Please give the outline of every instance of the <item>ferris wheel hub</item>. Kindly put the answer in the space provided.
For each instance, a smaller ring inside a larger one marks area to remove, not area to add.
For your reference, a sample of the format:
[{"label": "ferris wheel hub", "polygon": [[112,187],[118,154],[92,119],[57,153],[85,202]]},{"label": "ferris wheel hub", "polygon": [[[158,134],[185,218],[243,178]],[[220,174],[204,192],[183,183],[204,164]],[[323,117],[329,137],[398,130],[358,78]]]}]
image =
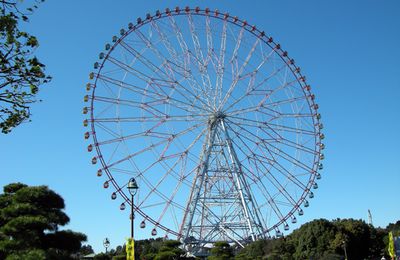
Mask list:
[{"label": "ferris wheel hub", "polygon": [[217,122],[223,120],[226,116],[227,115],[223,112],[221,111],[217,111],[212,114],[211,115],[209,118],[209,123],[210,125],[214,125]]}]

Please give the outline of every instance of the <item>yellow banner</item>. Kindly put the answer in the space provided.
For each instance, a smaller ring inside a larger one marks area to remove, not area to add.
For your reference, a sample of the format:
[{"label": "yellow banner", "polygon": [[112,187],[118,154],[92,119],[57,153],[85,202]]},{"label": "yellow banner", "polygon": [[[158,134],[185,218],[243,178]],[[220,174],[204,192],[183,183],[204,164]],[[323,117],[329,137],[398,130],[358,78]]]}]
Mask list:
[{"label": "yellow banner", "polygon": [[391,232],[389,232],[389,240],[388,251],[391,258],[394,259],[395,255],[396,257],[394,245],[393,233]]},{"label": "yellow banner", "polygon": [[128,238],[127,240],[126,247],[127,258],[125,259],[130,260],[135,260],[134,251],[134,240],[132,238]]}]

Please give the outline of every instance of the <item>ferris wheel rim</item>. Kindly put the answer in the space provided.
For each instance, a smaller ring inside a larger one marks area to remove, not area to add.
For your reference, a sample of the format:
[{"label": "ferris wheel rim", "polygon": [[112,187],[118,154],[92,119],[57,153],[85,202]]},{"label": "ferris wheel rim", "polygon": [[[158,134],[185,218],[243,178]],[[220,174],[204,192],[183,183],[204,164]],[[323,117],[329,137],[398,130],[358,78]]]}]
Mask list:
[{"label": "ferris wheel rim", "polygon": [[[295,65],[294,60],[289,58],[287,52],[281,49],[280,45],[275,42],[271,37],[267,37],[264,32],[255,27],[250,25],[244,20],[225,14],[219,13],[218,11],[212,12],[209,9],[191,8],[180,9],[176,8],[172,11],[167,9],[163,12],[157,12],[152,16],[148,16],[144,19],[138,18],[138,23],[126,31],[122,36],[118,38],[110,48],[104,58],[97,73],[94,73],[95,80],[93,85],[92,96],[94,98],[99,74],[100,74],[107,59],[112,52],[121,42],[125,37],[134,31],[147,24],[151,21],[161,19],[170,16],[190,15],[207,16],[222,20],[226,20],[232,24],[239,26],[240,23],[246,31],[259,38],[273,50],[282,60],[290,70],[300,86],[302,86],[303,93],[306,98],[309,109],[315,113],[311,116],[313,125],[319,125],[319,120],[316,116],[317,112],[313,98],[309,98],[311,93],[306,87],[308,86],[306,82],[305,76],[302,75],[299,67]],[[95,148],[102,166],[102,170],[107,174],[108,179],[113,185],[116,190],[122,197],[125,203],[132,204],[127,194],[123,191],[124,186],[122,186],[114,179],[113,175],[110,171],[108,165],[104,159],[96,135],[95,118],[93,113],[94,109],[94,99],[92,98],[90,106],[91,110],[90,114],[92,135]],[[305,200],[310,191],[315,180],[315,175],[317,171],[313,169],[306,187],[298,200],[296,205],[277,223],[272,226],[263,232],[268,233],[287,221],[297,210],[301,208],[301,205]],[[136,211],[140,213],[145,219],[164,231],[179,237],[181,234],[159,223],[140,209],[138,206],[133,205]],[[318,143],[318,139],[320,134],[320,127],[315,127],[315,143]],[[320,160],[317,155],[312,165],[318,165]]]}]

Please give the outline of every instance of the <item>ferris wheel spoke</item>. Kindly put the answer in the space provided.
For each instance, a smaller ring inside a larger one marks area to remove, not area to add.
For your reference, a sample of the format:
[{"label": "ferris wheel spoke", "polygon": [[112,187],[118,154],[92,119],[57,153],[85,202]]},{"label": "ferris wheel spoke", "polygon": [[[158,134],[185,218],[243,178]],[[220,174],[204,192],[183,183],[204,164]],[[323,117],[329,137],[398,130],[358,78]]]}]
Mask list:
[{"label": "ferris wheel spoke", "polygon": [[[268,135],[273,139],[277,142],[275,143],[283,144],[289,147],[291,147],[304,152],[314,155],[318,155],[320,153],[310,148],[295,142],[291,141],[286,138],[283,137],[278,133],[272,129],[269,130],[273,131],[278,137],[279,138],[275,138],[268,132],[263,128],[260,128],[262,132],[263,132]],[[269,126],[267,125],[266,125],[267,127]]]},{"label": "ferris wheel spoke", "polygon": [[184,57],[183,61],[184,67],[186,71],[190,71],[186,68],[190,67],[189,49],[188,48],[186,42],[183,37],[181,31],[176,23],[174,18],[172,17],[174,16],[169,16],[169,21],[174,31],[174,35],[175,35],[182,51],[185,56]]},{"label": "ferris wheel spoke", "polygon": [[[160,202],[160,205],[164,204],[168,199],[168,197],[164,194],[156,189],[152,192],[155,194],[159,196],[164,201]],[[142,180],[145,184],[147,187],[151,189],[152,185],[150,181],[149,182],[146,178],[142,178]],[[185,209],[180,205],[174,202],[171,202],[175,207],[181,210]],[[144,207],[146,207],[145,204]],[[150,205],[153,206],[155,205]],[[139,208],[141,207],[136,207]]]},{"label": "ferris wheel spoke", "polygon": [[281,90],[285,90],[287,88],[291,86],[297,82],[297,79],[290,81],[280,85],[280,86],[274,89],[267,94],[265,96],[261,102],[259,103],[262,104],[266,101],[266,100],[271,98],[274,94]]},{"label": "ferris wheel spoke", "polygon": [[[191,154],[190,150],[198,143],[200,139],[206,135],[207,130],[206,126],[193,140],[186,148],[185,146],[183,152],[189,154],[187,155],[191,155]],[[197,155],[193,155],[194,158],[197,159]]]},{"label": "ferris wheel spoke", "polygon": [[104,131],[111,135],[111,136],[118,137],[119,137],[119,134],[107,127],[103,124],[99,122],[91,121],[93,122],[100,128]]},{"label": "ferris wheel spoke", "polygon": [[160,78],[155,78],[147,74],[136,69],[122,61],[119,60],[109,55],[108,59],[109,61],[124,71],[147,83],[152,82],[158,85],[168,85],[174,83],[174,81],[167,80]]},{"label": "ferris wheel spoke", "polygon": [[[310,148],[295,142],[291,141],[284,137],[272,128],[267,124],[264,124],[265,127],[263,127],[259,126],[257,128],[271,138],[271,140],[275,141],[276,143],[283,144],[287,146],[310,154],[317,155],[320,153]],[[265,126],[266,127],[270,129],[277,137],[275,137],[268,131],[266,131]],[[228,119],[227,121],[231,122],[232,124],[236,124]],[[266,140],[260,139],[258,140],[262,141]],[[267,142],[270,143],[271,141]],[[232,131],[234,131],[233,128]],[[247,132],[250,133],[250,131]],[[238,136],[240,135],[239,133]]]},{"label": "ferris wheel spoke", "polygon": [[[168,209],[171,205],[171,203],[174,199],[178,191],[180,186],[181,186],[182,182],[178,182],[176,185],[174,190],[169,198],[169,199],[165,205],[164,210],[163,208],[162,212],[159,217],[157,222],[160,223],[161,221]],[[174,214],[175,219],[176,227],[178,227],[177,223],[177,219],[176,217]],[[183,165],[183,161],[182,159],[182,163]],[[181,173],[183,172],[181,169]]]},{"label": "ferris wheel spoke", "polygon": [[167,116],[160,118],[162,117],[156,118],[151,116],[129,117],[121,117],[95,118],[91,121],[94,122],[103,122],[101,123],[110,122],[114,123],[119,122],[158,122],[161,120],[165,120],[171,122],[184,121],[188,121],[193,120],[200,121],[203,119],[209,118],[204,114],[202,115],[194,115],[188,116],[190,115],[175,116],[165,115]]},{"label": "ferris wheel spoke", "polygon": [[[177,84],[177,81],[173,81],[162,79],[157,79],[140,72],[139,71],[120,61],[115,59],[110,56],[109,59],[112,62],[116,65],[133,75],[145,82],[150,86],[154,88],[154,86],[158,87],[154,90],[154,92],[161,91],[165,95],[167,96],[162,87],[167,87],[174,86],[174,84]],[[191,100],[185,95],[181,93],[180,93],[182,97],[186,99],[190,102]],[[197,100],[201,101],[202,100],[196,97],[196,101]],[[175,91],[179,92],[179,89]],[[194,97],[193,93],[191,93]],[[204,110],[204,105],[203,108]]]},{"label": "ferris wheel spoke", "polygon": [[[244,135],[241,135],[235,131],[233,131],[237,138],[241,143],[241,144],[236,143],[236,140],[231,140],[235,145],[235,147],[242,151],[244,155],[252,154],[250,155],[261,162],[261,158],[265,159],[268,164],[270,165],[289,179],[293,181],[297,185],[301,188],[305,188],[301,181],[279,164],[277,160],[274,158],[273,154],[286,160],[293,164],[294,162],[284,157],[280,156],[281,155],[268,147],[269,146],[273,146],[271,147],[281,152],[281,150],[275,147],[270,143],[266,144],[264,140],[261,139],[257,136],[243,128],[242,130],[247,132],[254,138],[255,138],[261,141],[257,142],[250,138]],[[248,147],[246,143],[242,138],[243,137],[247,141],[263,147],[268,151],[273,159],[270,159],[266,156],[256,155],[252,149]],[[246,146],[249,151],[247,153],[241,148]],[[274,165],[278,165],[281,169],[278,168]],[[306,169],[308,172],[312,172],[312,168],[311,171]]]},{"label": "ferris wheel spoke", "polygon": [[245,29],[244,30],[244,25],[240,30],[238,37],[236,40],[236,42],[234,50],[231,57],[230,62],[232,65],[232,75],[235,75],[234,70],[234,65],[236,65],[236,70],[237,68],[238,50],[239,50],[243,37]]},{"label": "ferris wheel spoke", "polygon": [[[96,112],[95,116],[97,117],[98,116],[102,116],[111,109],[114,105],[113,104],[109,104],[105,106],[103,109],[103,106],[99,112],[96,111]],[[91,98],[92,100],[93,102],[93,97]]]},{"label": "ferris wheel spoke", "polygon": [[[270,91],[269,89],[263,90],[259,90],[260,87],[264,85],[271,79],[277,75],[282,69],[286,68],[286,65],[282,65],[281,67],[275,70],[269,75],[262,80],[261,81],[261,82],[254,86],[255,82],[248,86],[248,87],[243,95],[238,98],[228,106],[225,110],[225,111],[229,111],[232,107],[247,97],[251,95],[268,95],[265,93],[271,93],[273,92],[272,88]],[[254,76],[255,78],[256,74],[256,72]]]},{"label": "ferris wheel spoke", "polygon": [[[120,45],[126,50],[138,60],[145,66],[149,69],[161,79],[168,81],[174,82],[175,81],[174,77],[172,77],[165,71],[160,68],[165,68],[164,63],[161,64],[161,66],[158,66],[134,49],[122,40],[121,39]],[[164,75],[160,75],[161,72]]]},{"label": "ferris wheel spoke", "polygon": [[[301,96],[299,97],[295,97],[288,99],[280,100],[266,103],[267,99],[265,98],[259,102],[258,103],[257,105],[249,107],[239,109],[228,112],[227,115],[232,116],[237,115],[258,111],[264,109],[270,110],[273,112],[280,113],[270,108],[273,107],[278,107],[278,109],[280,105],[291,104],[301,101],[305,101],[308,99],[305,97]],[[297,109],[297,111],[301,111],[301,109]]]},{"label": "ferris wheel spoke", "polygon": [[[300,118],[311,118],[315,115],[311,114],[305,113],[284,113],[274,110],[274,109],[262,106],[265,110],[259,109],[258,109],[254,107],[237,112],[233,112],[228,115],[231,116],[240,115],[246,113],[255,112],[255,111],[261,114],[268,116],[269,118],[267,122],[269,123],[270,122],[278,119],[289,118],[295,118],[293,119]],[[271,112],[273,113],[268,113]]]},{"label": "ferris wheel spoke", "polygon": [[[159,192],[160,191],[156,188],[154,188],[154,186],[144,175],[144,173],[154,166],[155,166],[156,162],[153,164],[152,164],[145,169],[144,171],[140,171],[140,174],[136,176],[141,179],[146,185],[150,190],[150,192],[146,195],[145,199],[135,204],[140,205],[137,207],[146,207],[146,205],[144,205],[144,203],[150,196],[155,194],[164,199],[163,204],[162,202],[163,205],[168,198],[164,195],[166,194]],[[172,202],[170,203],[180,209],[182,209],[184,208],[180,205],[174,202]],[[170,168],[166,171],[169,172],[170,174],[173,172],[173,168]],[[164,178],[167,177],[168,174],[166,173]],[[147,207],[150,207],[148,204]]]},{"label": "ferris wheel spoke", "polygon": [[[153,144],[153,143],[150,145],[138,151],[123,158],[108,165],[108,167],[112,167],[125,161],[133,158],[143,153],[153,149],[169,141],[167,138],[166,140],[162,140]],[[196,124],[182,131],[175,134],[174,133],[174,138],[176,138],[182,135],[186,134],[191,131],[192,131],[197,128],[204,124],[205,123],[198,123],[200,124]]]},{"label": "ferris wheel spoke", "polygon": [[[211,60],[212,60],[211,58],[214,52],[212,31],[210,23],[210,17],[208,16],[206,16],[206,31],[207,49],[207,58]],[[206,61],[207,64],[210,61]]]},{"label": "ferris wheel spoke", "polygon": [[267,56],[263,57],[263,59],[260,63],[256,68],[256,69],[240,77],[242,79],[247,78],[245,77],[250,76],[250,79],[246,90],[244,94],[238,98],[228,106],[224,109],[227,111],[235,105],[251,94],[253,92],[259,87],[264,84],[271,78],[277,74],[280,70],[286,67],[286,65],[281,66],[281,67],[276,70],[269,76],[262,80],[263,81],[256,86],[254,86],[256,78],[256,76],[260,69],[270,58],[275,51],[273,49]]},{"label": "ferris wheel spoke", "polygon": [[112,161],[119,148],[120,143],[118,143],[114,148],[108,159],[106,163],[110,163],[110,161]]},{"label": "ferris wheel spoke", "polygon": [[[135,30],[135,32],[141,40],[145,43],[146,47],[150,49],[158,58],[162,62],[162,66],[164,66],[166,70],[166,76],[167,74],[170,79],[176,80],[174,73],[174,72],[181,76],[185,75],[173,69],[172,65],[177,68],[184,69],[184,68],[177,64],[171,61],[164,56],[154,45],[140,30]],[[170,73],[167,72],[169,71]]]},{"label": "ferris wheel spoke", "polygon": [[[205,60],[202,52],[199,39],[191,14],[190,13],[186,16],[188,17],[190,31],[191,33],[191,37],[194,45],[195,53],[196,60],[198,61],[197,64],[199,71],[201,75],[203,85],[207,93],[211,93],[212,87],[210,78],[207,72],[208,62],[207,64],[208,59]],[[208,53],[211,55],[211,52]]]},{"label": "ferris wheel spoke", "polygon": [[235,116],[230,116],[228,120],[232,122],[230,123],[237,124],[241,124],[244,126],[252,127],[256,128],[267,127],[274,130],[274,131],[278,131],[281,132],[281,131],[300,134],[311,135],[315,136],[315,133],[311,130],[310,130],[299,128],[292,127],[279,124],[275,124],[270,122],[253,120],[248,118],[241,117]]},{"label": "ferris wheel spoke", "polygon": [[221,103],[220,108],[223,108],[225,104],[230,97],[232,93],[240,79],[243,72],[243,71],[249,62],[256,48],[260,41],[260,38],[257,38],[247,56],[243,63],[237,72],[233,71],[233,75],[234,79],[226,93]]},{"label": "ferris wheel spoke", "polygon": [[182,109],[188,112],[192,112],[189,108],[195,108],[200,111],[204,111],[204,106],[202,107],[195,105],[196,100],[201,101],[198,96],[194,96],[194,92],[189,94],[193,95],[193,99],[189,99],[188,95],[182,94],[188,102],[174,98],[169,95],[158,92],[157,89],[153,90],[148,89],[139,87],[131,84],[125,83],[119,80],[99,74],[98,78],[105,82],[111,83],[113,85],[125,89],[134,93],[143,95],[151,99],[155,102],[162,100],[167,101],[167,103],[173,105],[177,108]]},{"label": "ferris wheel spoke", "polygon": [[[225,18],[223,25],[221,39],[220,49],[218,61],[218,65],[216,71],[216,84],[214,98],[214,103],[215,103],[217,107],[222,98],[223,80],[224,79],[225,63],[226,44],[227,34],[227,21]],[[217,102],[218,99],[218,104]]]},{"label": "ferris wheel spoke", "polygon": [[158,34],[164,46],[167,50],[167,51],[174,60],[176,66],[184,70],[184,73],[189,73],[189,71],[185,69],[187,68],[180,65],[182,64],[178,58],[178,54],[175,49],[171,43],[168,39],[168,38],[163,31],[153,19],[150,23],[152,28],[154,28]]},{"label": "ferris wheel spoke", "polygon": [[264,156],[256,155],[258,156],[253,156],[251,159],[260,163],[259,165],[267,171],[267,173],[271,174],[272,175],[271,169],[269,169],[265,166],[264,162],[265,162],[273,168],[276,172],[280,174],[295,185],[301,190],[307,189],[306,188],[306,186],[295,176],[288,171],[281,165],[275,160],[272,160]]},{"label": "ferris wheel spoke", "polygon": [[120,142],[133,139],[144,137],[150,137],[162,139],[168,139],[171,135],[168,133],[154,132],[154,128],[155,129],[165,122],[166,121],[161,121],[156,123],[156,124],[145,131],[138,133],[128,135],[120,136],[117,137],[112,139],[108,139],[97,143],[97,145],[101,145],[112,144],[116,142]]},{"label": "ferris wheel spoke", "polygon": [[258,72],[264,65],[268,63],[268,61],[270,61],[272,56],[276,53],[276,50],[275,49],[271,49],[269,53],[265,56],[265,54],[262,50],[261,48],[261,53],[262,59],[261,61],[257,66],[255,70],[256,71]]},{"label": "ferris wheel spoke", "polygon": [[[169,20],[172,27],[174,29],[175,35],[177,39],[181,49],[183,51],[184,57],[184,64],[185,70],[188,70],[188,67],[190,67],[190,52],[181,31],[177,25],[173,16],[169,16]],[[207,89],[205,85],[203,84],[198,84],[201,90],[204,94],[205,100],[208,106],[211,107],[211,104],[207,92],[208,94]],[[189,73],[191,79],[192,78],[193,80],[193,77],[191,73]],[[199,72],[203,73],[201,70]],[[192,36],[193,38],[193,34],[192,32]],[[203,75],[202,78],[203,80]]]},{"label": "ferris wheel spoke", "polygon": [[[170,66],[171,64],[182,69],[186,69],[169,60],[163,55],[162,55],[158,49],[154,47],[154,46],[149,39],[145,36],[140,31],[136,30],[137,35],[138,35],[150,50],[157,55],[157,56],[162,62],[162,66],[166,67],[166,71],[170,71],[171,73],[170,74],[166,73],[165,73],[169,79],[173,81],[177,84],[190,95],[194,96],[199,95],[195,93],[195,89],[191,84],[192,91],[188,90],[187,88],[177,81],[173,72],[174,72],[181,76],[181,77],[185,77],[186,73],[182,73],[177,71],[177,70]],[[162,40],[164,41],[168,41],[162,33],[163,32],[159,32],[162,36]],[[177,52],[171,51],[170,54],[171,56],[175,56]],[[170,44],[169,44],[165,44],[163,45],[170,46]],[[180,93],[183,95],[185,94]],[[175,89],[177,92],[176,88]]]},{"label": "ferris wheel spoke", "polygon": [[[277,179],[274,174],[263,174],[263,177],[265,177],[273,184],[276,189],[282,193],[282,194],[291,205],[292,206],[296,206],[296,202],[294,199],[282,184]],[[257,182],[257,184],[259,183],[264,186],[264,189],[267,190],[267,189],[265,186],[264,182],[262,182],[261,178],[259,178],[259,182]],[[265,167],[264,165],[261,166]]]},{"label": "ferris wheel spoke", "polygon": [[[255,175],[256,179],[252,179],[253,183],[256,184],[257,187],[266,199],[266,201],[270,204],[273,209],[275,209],[274,212],[278,217],[281,220],[285,219],[282,213],[277,205],[277,203],[273,198],[267,188],[264,181],[259,177],[258,176],[256,177]],[[284,196],[288,194],[286,190],[284,189],[282,190],[278,189],[280,193],[281,192],[283,195],[283,191],[287,193],[285,194],[284,195]],[[267,225],[264,221],[264,225],[267,226]],[[275,186],[275,184],[271,182],[274,186]],[[269,179],[268,176],[267,174],[267,178]],[[288,200],[289,202],[290,205],[290,200]],[[291,205],[294,206],[295,206],[295,204]],[[262,207],[258,208],[261,209],[261,208]]]},{"label": "ferris wheel spoke", "polygon": [[276,215],[281,221],[282,219],[283,221],[284,217],[273,197],[265,186],[263,182],[259,182],[255,181],[256,184],[261,191],[264,191],[263,194],[267,199],[267,203],[269,204]]},{"label": "ferris wheel spoke", "polygon": [[[127,100],[118,98],[114,98],[103,96],[95,96],[93,99],[94,101],[99,102],[109,103],[119,105],[124,105],[133,107],[141,109],[142,108],[149,105],[146,104],[148,103],[137,102],[139,101]],[[160,102],[164,102],[168,99],[160,99],[162,100],[157,100]]]},{"label": "ferris wheel spoke", "polygon": [[[173,62],[168,59],[167,58],[169,64],[170,63],[174,65],[174,66],[183,70],[183,74],[175,70],[174,71],[185,78],[194,93],[198,94],[195,87],[196,85],[200,87],[201,88],[201,85],[194,79],[192,74],[188,68],[187,70],[187,65],[183,64],[179,61],[177,52],[176,51],[164,33],[157,24],[153,20],[151,23],[152,27],[156,30],[164,46],[167,50],[167,51],[174,61]],[[188,91],[185,87],[185,86],[181,84],[180,86],[187,91]],[[183,52],[184,50],[185,55],[190,55],[187,53],[185,53],[185,47],[183,47]],[[204,90],[202,88],[202,93],[205,94]],[[189,93],[193,93],[190,90]]]},{"label": "ferris wheel spoke", "polygon": [[[271,142],[265,142],[265,140],[261,139],[261,138],[250,131],[242,127],[237,125],[242,131],[247,133],[257,139],[261,142],[273,148],[268,150],[285,160],[292,163],[309,172],[313,172],[313,169],[309,168],[308,166],[301,162],[296,158],[295,158],[284,151],[280,149]],[[271,136],[274,141],[278,143],[281,143]],[[247,140],[247,137],[243,135],[238,134],[238,136],[242,136],[246,138]],[[248,138],[248,141],[251,141],[251,138]],[[277,152],[273,151],[275,150],[279,151]]]},{"label": "ferris wheel spoke", "polygon": [[[144,198],[143,198],[138,206],[138,207],[142,207],[150,196],[155,193],[155,192],[163,182],[170,174],[173,168],[178,164],[181,159],[181,157],[179,157],[173,164],[168,171],[165,172],[157,182],[154,186],[153,184],[151,191],[150,189]],[[145,179],[144,174],[148,171],[158,163],[158,161],[155,161],[147,167],[141,172],[141,176]]]}]

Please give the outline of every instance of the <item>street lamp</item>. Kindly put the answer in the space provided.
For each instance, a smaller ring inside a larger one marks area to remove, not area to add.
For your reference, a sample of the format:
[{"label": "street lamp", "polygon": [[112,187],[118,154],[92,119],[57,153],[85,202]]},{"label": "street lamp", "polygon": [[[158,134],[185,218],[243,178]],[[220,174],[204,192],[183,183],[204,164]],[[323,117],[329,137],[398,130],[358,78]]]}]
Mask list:
[{"label": "street lamp", "polygon": [[345,260],[348,260],[347,255],[346,245],[346,241],[344,239],[342,242],[344,250],[345,256]]},{"label": "street lamp", "polygon": [[107,253],[109,245],[110,247],[110,242],[108,238],[105,238],[103,241],[103,246],[104,246],[106,250],[106,255]]},{"label": "street lamp", "polygon": [[134,196],[139,188],[135,179],[135,178],[132,177],[129,181],[127,186],[128,190],[131,195],[131,238],[133,241],[134,235]]}]

